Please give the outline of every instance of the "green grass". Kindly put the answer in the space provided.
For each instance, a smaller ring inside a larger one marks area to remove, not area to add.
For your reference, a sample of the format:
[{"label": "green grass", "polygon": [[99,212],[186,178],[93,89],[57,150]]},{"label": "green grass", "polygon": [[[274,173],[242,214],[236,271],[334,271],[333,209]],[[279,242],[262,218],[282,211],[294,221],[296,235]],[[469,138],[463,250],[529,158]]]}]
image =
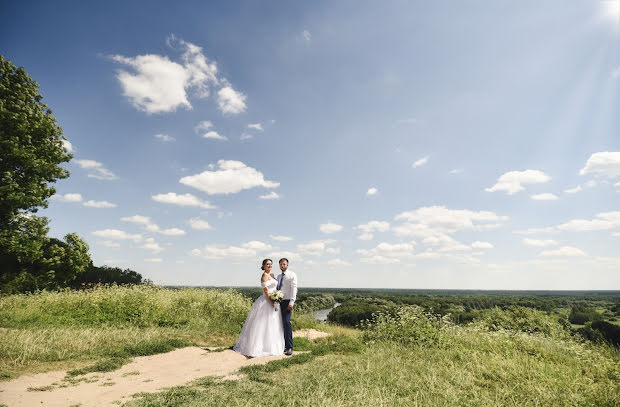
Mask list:
[{"label": "green grass", "polygon": [[[580,343],[566,335],[558,328],[564,325],[541,314],[518,311],[511,320],[509,312],[496,312],[493,317],[466,327],[459,327],[415,308],[408,308],[396,317],[380,317],[362,334],[343,331],[314,343],[299,342],[310,348],[309,352],[261,366],[246,367],[240,370],[248,376],[237,382],[220,381],[215,378],[206,378],[156,394],[141,394],[126,407],[227,405],[232,406],[354,406],[363,405],[396,406],[608,406],[620,404],[620,356],[618,351],[609,347]],[[501,325],[511,325],[513,329],[506,329]],[[419,334],[411,338],[415,330]]]},{"label": "green grass", "polygon": [[0,298],[0,380],[8,380],[25,373],[33,373],[57,369],[72,370],[74,375],[117,368],[133,357],[165,352],[181,347],[192,345],[229,346],[235,343],[251,303],[239,293],[232,291],[192,289],[173,290],[147,286],[122,287],[114,286],[81,291],[44,292],[31,295],[14,295]]}]

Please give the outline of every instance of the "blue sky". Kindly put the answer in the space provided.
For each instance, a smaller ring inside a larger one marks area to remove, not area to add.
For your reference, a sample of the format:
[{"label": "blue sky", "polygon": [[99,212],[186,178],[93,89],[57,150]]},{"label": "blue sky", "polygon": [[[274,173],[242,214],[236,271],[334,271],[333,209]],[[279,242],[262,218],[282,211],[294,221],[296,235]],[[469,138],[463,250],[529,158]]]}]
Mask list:
[{"label": "blue sky", "polygon": [[174,5],[158,2],[2,2],[6,23],[0,27],[0,52],[39,82],[41,92],[62,127],[75,158],[66,165],[72,176],[57,183],[57,194],[40,214],[49,217],[53,237],[76,231],[89,243],[95,264],[128,267],[159,284],[208,285],[258,285],[261,258],[288,256],[302,286],[331,287],[527,289],[620,289],[620,131],[618,113],[620,1],[565,1],[370,2],[184,2]]}]

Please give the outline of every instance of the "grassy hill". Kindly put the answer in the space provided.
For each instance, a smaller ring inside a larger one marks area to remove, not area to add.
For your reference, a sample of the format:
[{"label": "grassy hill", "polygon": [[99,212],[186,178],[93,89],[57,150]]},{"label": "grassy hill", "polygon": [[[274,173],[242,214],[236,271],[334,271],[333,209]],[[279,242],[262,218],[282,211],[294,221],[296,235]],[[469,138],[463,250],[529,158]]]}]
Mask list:
[{"label": "grassy hill", "polygon": [[[387,406],[438,405],[496,406],[501,405],[529,406],[620,405],[620,353],[612,347],[580,342],[557,319],[541,311],[519,308],[510,311],[494,310],[484,318],[463,326],[453,324],[449,318],[431,314],[418,306],[403,306],[398,313],[378,315],[359,330],[332,325],[320,326],[334,335],[314,343],[301,339],[296,342],[296,356],[243,370],[245,377],[238,381],[222,381],[210,377],[156,394],[147,394],[127,404],[131,406],[254,406],[258,405],[325,406],[383,405]],[[111,287],[79,292],[44,293],[0,298],[0,368],[4,380],[24,373],[61,367],[75,370],[75,375],[91,370],[114,369],[132,356],[155,353],[191,344],[233,345],[249,309],[250,301],[235,291],[185,289],[170,290],[153,287]],[[295,327],[308,327],[314,324],[309,318],[296,315]]]}]

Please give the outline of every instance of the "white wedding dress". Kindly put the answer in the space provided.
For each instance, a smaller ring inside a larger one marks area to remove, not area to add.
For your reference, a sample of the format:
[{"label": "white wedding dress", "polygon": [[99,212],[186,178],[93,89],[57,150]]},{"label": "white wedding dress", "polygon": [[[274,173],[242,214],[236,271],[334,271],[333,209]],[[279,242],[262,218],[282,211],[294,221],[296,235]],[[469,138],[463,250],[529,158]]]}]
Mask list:
[{"label": "white wedding dress", "polygon": [[[254,301],[236,344],[232,349],[246,356],[256,357],[274,355],[282,355],[284,351],[284,337],[281,311],[275,311],[274,308],[263,294]],[[277,280],[271,279],[261,284],[263,288],[267,286],[268,292],[275,290],[277,285]]]}]

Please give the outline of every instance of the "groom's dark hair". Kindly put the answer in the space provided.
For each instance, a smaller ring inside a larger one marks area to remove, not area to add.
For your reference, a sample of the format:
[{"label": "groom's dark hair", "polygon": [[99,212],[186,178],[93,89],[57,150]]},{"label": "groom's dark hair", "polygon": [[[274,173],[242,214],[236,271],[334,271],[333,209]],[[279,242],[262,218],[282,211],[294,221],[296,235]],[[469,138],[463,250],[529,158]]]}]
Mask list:
[{"label": "groom's dark hair", "polygon": [[281,258],[279,261],[280,264],[282,261],[286,261],[288,265],[289,261],[287,258]]}]

